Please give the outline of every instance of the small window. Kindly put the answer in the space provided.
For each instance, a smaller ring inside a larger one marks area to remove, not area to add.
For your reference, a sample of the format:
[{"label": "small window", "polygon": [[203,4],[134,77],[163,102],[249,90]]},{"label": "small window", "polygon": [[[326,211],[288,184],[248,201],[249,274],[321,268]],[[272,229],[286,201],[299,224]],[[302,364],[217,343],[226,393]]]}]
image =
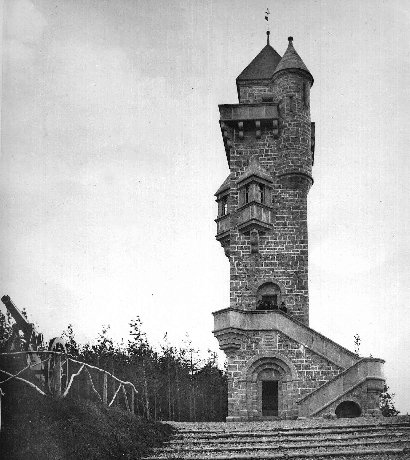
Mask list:
[{"label": "small window", "polygon": [[304,106],[307,108],[309,108],[310,104],[310,100],[309,102],[310,96],[310,86],[306,81],[305,83],[304,81],[302,90],[303,92],[303,96]]},{"label": "small window", "polygon": [[228,197],[226,196],[222,198],[220,202],[220,215],[223,216],[227,215],[228,213]]},{"label": "small window", "polygon": [[264,94],[266,95],[262,95],[262,102],[273,102],[273,95],[271,94]]},{"label": "small window", "polygon": [[249,184],[245,186],[244,201],[245,205],[247,203],[249,203],[250,199],[250,184]]},{"label": "small window", "polygon": [[258,184],[257,189],[257,201],[259,201],[261,203],[265,203],[265,189],[264,185]]},{"label": "small window", "polygon": [[228,213],[228,196],[223,196],[219,201],[219,215],[222,216],[226,216]]}]

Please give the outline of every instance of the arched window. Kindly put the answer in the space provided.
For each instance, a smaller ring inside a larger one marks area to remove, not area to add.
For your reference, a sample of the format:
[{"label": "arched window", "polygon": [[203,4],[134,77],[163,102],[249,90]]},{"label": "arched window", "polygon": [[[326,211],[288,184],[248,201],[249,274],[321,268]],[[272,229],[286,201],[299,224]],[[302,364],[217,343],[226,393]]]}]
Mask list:
[{"label": "arched window", "polygon": [[361,414],[361,410],[360,406],[356,403],[352,401],[343,401],[343,402],[339,404],[336,408],[335,413],[338,419],[339,418],[350,418],[359,417]]},{"label": "arched window", "polygon": [[272,282],[268,282],[261,285],[258,289],[256,295],[257,299],[257,310],[269,310],[278,309],[281,304],[281,292],[280,287],[276,284]]}]

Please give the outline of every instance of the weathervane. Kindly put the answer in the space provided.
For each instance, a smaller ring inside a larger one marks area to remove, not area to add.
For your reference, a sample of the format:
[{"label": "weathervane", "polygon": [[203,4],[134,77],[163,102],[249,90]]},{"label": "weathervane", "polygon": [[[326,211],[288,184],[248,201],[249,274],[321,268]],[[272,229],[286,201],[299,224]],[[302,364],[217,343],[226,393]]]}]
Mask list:
[{"label": "weathervane", "polygon": [[266,30],[267,38],[267,45],[269,45],[269,39],[270,31],[269,22],[269,18],[270,12],[268,8],[267,8],[265,12],[265,19],[267,22],[267,32]]}]

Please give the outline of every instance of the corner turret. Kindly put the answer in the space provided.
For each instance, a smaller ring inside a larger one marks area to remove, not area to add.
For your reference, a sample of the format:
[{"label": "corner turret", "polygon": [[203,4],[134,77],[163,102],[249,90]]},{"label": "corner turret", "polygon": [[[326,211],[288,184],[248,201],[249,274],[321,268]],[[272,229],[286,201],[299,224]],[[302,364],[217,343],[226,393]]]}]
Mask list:
[{"label": "corner turret", "polygon": [[310,81],[312,86],[314,81],[314,80],[312,75],[296,51],[293,46],[293,37],[288,37],[288,47],[285,53],[276,67],[273,75],[276,76],[281,72],[288,71],[300,72],[300,73],[305,75]]},{"label": "corner turret", "polygon": [[312,175],[314,131],[310,118],[310,89],[313,83],[313,77],[293,46],[293,37],[288,37],[288,47],[281,60],[274,71],[271,82],[272,91],[275,95],[279,105],[281,142],[279,148],[282,160],[278,172],[278,179],[288,186],[308,189],[313,182]]}]

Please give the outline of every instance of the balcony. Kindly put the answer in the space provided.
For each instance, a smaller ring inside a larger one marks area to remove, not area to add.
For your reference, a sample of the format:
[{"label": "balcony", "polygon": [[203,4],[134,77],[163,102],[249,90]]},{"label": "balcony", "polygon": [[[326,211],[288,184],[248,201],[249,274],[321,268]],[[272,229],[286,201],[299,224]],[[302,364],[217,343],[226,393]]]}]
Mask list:
[{"label": "balcony", "polygon": [[278,111],[278,104],[270,103],[265,103],[261,104],[227,104],[219,105],[220,115],[220,120],[223,122],[248,121],[259,120],[261,121],[277,119],[279,118]]},{"label": "balcony", "polygon": [[255,229],[259,231],[264,231],[268,230],[272,227],[273,219],[273,208],[262,203],[256,201],[252,201],[247,203],[238,209],[238,229],[242,232],[247,232]]},{"label": "balcony", "polygon": [[217,224],[217,232],[216,239],[219,241],[225,239],[228,235],[229,237],[230,221],[230,214],[226,214],[226,215],[218,217],[215,221]]}]

